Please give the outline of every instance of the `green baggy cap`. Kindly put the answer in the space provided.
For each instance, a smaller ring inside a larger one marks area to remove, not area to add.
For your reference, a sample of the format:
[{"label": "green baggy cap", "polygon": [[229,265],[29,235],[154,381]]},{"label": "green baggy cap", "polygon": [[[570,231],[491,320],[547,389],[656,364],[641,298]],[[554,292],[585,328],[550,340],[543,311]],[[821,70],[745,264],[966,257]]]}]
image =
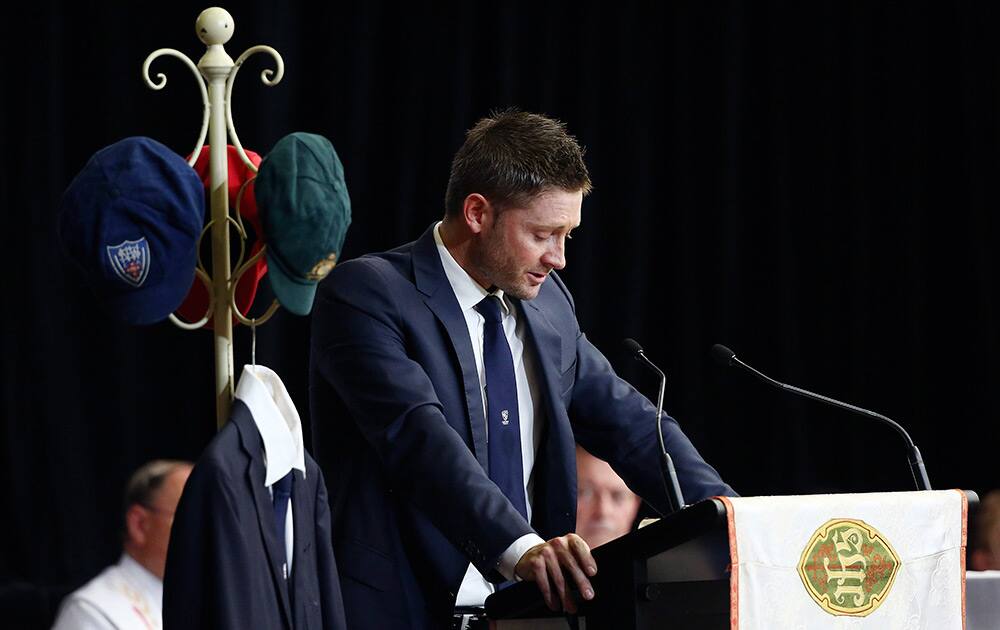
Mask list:
[{"label": "green baggy cap", "polygon": [[341,162],[330,141],[319,135],[298,132],[282,137],[261,163],[255,184],[257,201],[267,249],[268,274],[273,292],[280,303],[292,313],[305,316],[311,311],[317,284],[327,275],[337,262],[351,219],[351,206]]}]

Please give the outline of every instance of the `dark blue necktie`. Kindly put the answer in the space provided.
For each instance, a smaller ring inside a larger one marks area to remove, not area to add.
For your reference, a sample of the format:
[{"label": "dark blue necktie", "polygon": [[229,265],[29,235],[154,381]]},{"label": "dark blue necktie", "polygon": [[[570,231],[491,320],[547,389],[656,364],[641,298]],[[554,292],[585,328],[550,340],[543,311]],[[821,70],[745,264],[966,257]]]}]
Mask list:
[{"label": "dark blue necktie", "polygon": [[279,546],[281,550],[281,557],[285,558],[283,565],[283,573],[286,580],[288,579],[287,572],[287,562],[285,540],[285,533],[286,517],[291,496],[293,479],[293,471],[289,471],[285,476],[275,482],[272,486],[274,516]]},{"label": "dark blue necktie", "polygon": [[484,331],[483,357],[486,377],[489,476],[526,520],[527,514],[523,476],[517,390],[512,356],[502,324],[500,299],[491,294],[475,306],[485,320]]}]

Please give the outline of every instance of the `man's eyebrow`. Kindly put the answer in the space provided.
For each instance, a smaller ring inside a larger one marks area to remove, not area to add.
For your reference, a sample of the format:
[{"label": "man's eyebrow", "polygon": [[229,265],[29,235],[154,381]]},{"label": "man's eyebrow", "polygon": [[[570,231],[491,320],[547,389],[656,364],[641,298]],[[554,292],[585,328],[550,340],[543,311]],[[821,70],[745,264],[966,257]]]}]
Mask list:
[{"label": "man's eyebrow", "polygon": [[533,230],[544,230],[555,231],[561,229],[565,229],[568,231],[579,229],[580,224],[572,225],[567,228],[566,225],[561,223],[557,224],[529,223],[529,228]]}]

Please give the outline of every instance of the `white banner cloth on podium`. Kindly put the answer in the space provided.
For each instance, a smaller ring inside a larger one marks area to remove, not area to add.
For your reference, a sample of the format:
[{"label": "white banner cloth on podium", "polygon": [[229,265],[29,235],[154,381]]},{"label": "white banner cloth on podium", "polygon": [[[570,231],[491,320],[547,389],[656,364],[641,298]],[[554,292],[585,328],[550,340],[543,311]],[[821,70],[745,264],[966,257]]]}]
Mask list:
[{"label": "white banner cloth on podium", "polygon": [[943,491],[733,498],[724,499],[729,511],[729,532],[731,561],[731,626],[733,630],[801,630],[840,629],[960,630],[964,628],[964,589],[967,501],[963,492]]}]

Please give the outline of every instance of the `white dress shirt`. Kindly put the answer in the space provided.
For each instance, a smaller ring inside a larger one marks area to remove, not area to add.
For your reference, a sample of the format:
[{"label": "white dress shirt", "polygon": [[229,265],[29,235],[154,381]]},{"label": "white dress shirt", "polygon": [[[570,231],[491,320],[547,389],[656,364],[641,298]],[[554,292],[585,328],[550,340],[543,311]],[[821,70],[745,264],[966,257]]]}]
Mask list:
[{"label": "white dress shirt", "polygon": [[[526,335],[525,324],[505,298],[501,290],[493,294],[500,298],[504,331],[512,354],[517,389],[519,426],[521,439],[522,466],[528,522],[532,513],[533,465],[541,437],[543,412],[541,408],[542,397],[537,384],[539,378],[536,358],[524,342]],[[467,325],[479,375],[482,398],[486,417],[485,370],[483,355],[483,340],[484,318],[474,307],[489,294],[456,261],[440,238],[440,222],[434,227],[434,236],[445,274],[458,302]],[[456,606],[482,606],[487,596],[495,591],[495,587],[483,577],[475,567],[470,564],[457,595]],[[501,556],[498,571],[508,579],[514,579],[514,566],[528,549],[544,542],[536,533],[529,533],[516,540]]]},{"label": "white dress shirt", "polygon": [[[273,496],[272,485],[295,468],[305,476],[304,448],[301,421],[296,409],[280,378],[273,370],[260,365],[245,365],[234,396],[245,403],[249,409],[262,439],[265,453],[266,471],[264,485]],[[283,567],[286,579],[291,575],[294,549],[293,503],[290,499],[286,515],[285,530],[285,545],[287,565]]]},{"label": "white dress shirt", "polygon": [[162,626],[162,581],[124,552],[116,565],[108,567],[81,588],[67,596],[61,605],[53,630],[159,630]]}]

